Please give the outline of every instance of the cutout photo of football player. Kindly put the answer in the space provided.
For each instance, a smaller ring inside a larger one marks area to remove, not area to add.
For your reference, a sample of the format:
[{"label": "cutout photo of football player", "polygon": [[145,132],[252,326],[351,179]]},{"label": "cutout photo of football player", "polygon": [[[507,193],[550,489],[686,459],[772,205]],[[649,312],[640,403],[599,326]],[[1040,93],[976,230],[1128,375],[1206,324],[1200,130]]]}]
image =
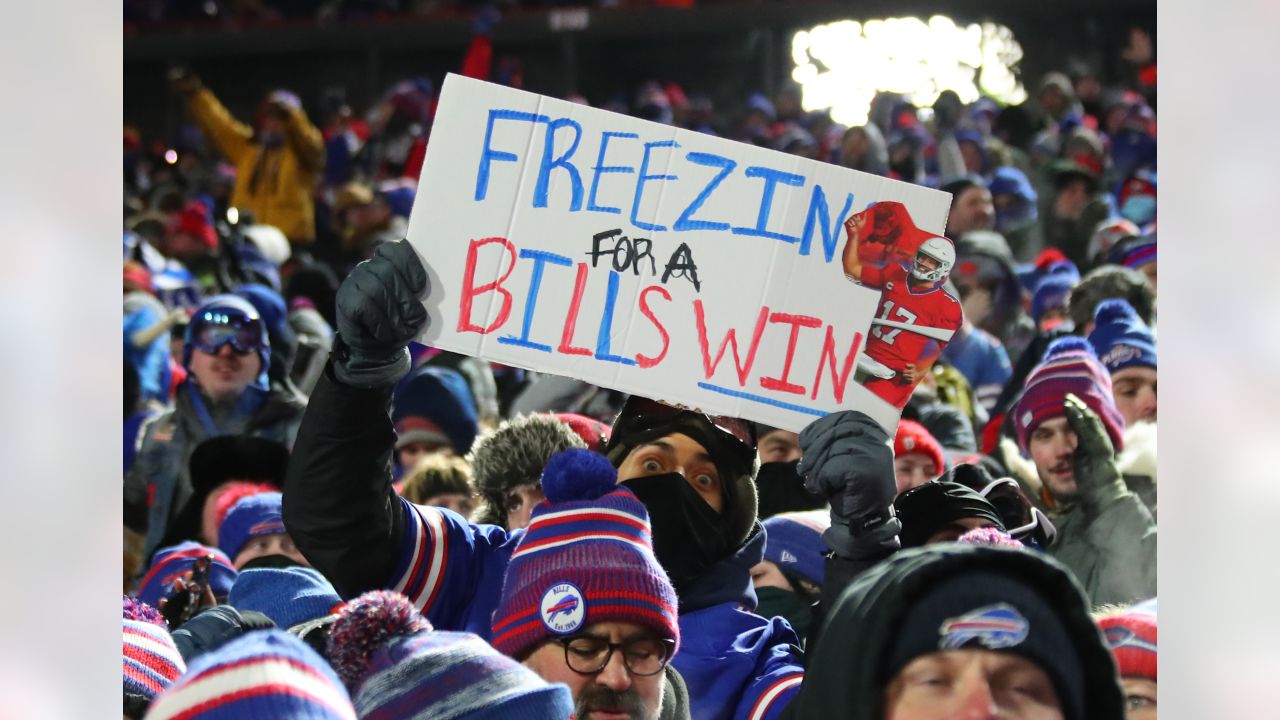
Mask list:
[{"label": "cutout photo of football player", "polygon": [[847,239],[842,257],[845,274],[860,285],[881,290],[880,304],[857,368],[856,381],[899,410],[905,405],[918,381],[927,373],[963,321],[960,302],[942,287],[955,263],[956,252],[951,240],[918,229],[901,203],[881,201],[845,221]]}]

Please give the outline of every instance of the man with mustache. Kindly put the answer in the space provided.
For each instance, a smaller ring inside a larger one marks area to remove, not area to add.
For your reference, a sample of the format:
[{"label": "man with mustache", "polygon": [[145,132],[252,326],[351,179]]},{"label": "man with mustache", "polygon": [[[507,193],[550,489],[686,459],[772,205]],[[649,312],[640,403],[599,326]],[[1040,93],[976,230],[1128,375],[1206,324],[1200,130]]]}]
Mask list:
[{"label": "man with mustache", "polygon": [[1032,458],[1042,485],[1040,499],[1059,533],[1050,553],[1074,572],[1094,605],[1128,603],[1155,595],[1157,529],[1148,507],[1128,490],[1114,459],[1117,451],[1122,449],[1125,421],[1114,403],[1111,379],[1086,340],[1075,336],[1056,339],[1027,379],[1022,396],[1011,410],[1019,444]]}]

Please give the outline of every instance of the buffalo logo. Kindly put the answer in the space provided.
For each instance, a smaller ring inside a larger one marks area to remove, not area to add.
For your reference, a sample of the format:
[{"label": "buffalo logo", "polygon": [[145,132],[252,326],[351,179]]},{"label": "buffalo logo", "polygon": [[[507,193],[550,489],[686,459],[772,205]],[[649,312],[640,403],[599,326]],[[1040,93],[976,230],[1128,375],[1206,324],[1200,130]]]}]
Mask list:
[{"label": "buffalo logo", "polygon": [[543,595],[540,606],[541,619],[548,629],[557,634],[571,633],[579,629],[584,623],[586,612],[586,605],[581,591],[572,583],[559,583],[549,588]]},{"label": "buffalo logo", "polygon": [[989,649],[1009,648],[1020,644],[1028,635],[1029,625],[1025,618],[1012,606],[1004,603],[1000,603],[979,608],[958,617],[945,620],[939,628],[941,639],[939,645],[939,649],[958,649],[974,641]]},{"label": "buffalo logo", "polygon": [[1143,352],[1140,349],[1129,345],[1121,344],[1117,344],[1106,353],[1100,359],[1103,364],[1108,367],[1121,363],[1140,358]]},{"label": "buffalo logo", "polygon": [[1121,626],[1113,626],[1105,631],[1105,638],[1109,646],[1114,650],[1118,650],[1122,648],[1132,648],[1157,654],[1157,647],[1155,643],[1145,640],[1128,628]]}]

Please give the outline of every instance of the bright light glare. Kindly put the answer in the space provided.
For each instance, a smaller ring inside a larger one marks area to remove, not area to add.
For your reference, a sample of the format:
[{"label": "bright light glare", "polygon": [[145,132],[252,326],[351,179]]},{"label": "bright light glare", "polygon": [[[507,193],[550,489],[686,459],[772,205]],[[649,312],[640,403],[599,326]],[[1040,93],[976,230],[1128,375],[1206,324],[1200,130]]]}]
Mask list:
[{"label": "bright light glare", "polygon": [[178,159],[178,156],[175,150],[169,149],[164,154],[164,158],[167,163],[171,165],[176,163]]},{"label": "bright light glare", "polygon": [[963,102],[973,102],[984,94],[1009,105],[1023,102],[1028,95],[1013,70],[1023,53],[1008,27],[989,22],[960,27],[949,17],[935,14],[927,23],[916,17],[874,19],[863,23],[847,20],[817,26],[796,33],[792,42],[793,79],[802,86],[802,105],[806,111],[830,109],[833,120],[852,127],[866,124],[871,101],[878,91],[902,92],[917,107],[930,107],[944,90],[954,90]]}]

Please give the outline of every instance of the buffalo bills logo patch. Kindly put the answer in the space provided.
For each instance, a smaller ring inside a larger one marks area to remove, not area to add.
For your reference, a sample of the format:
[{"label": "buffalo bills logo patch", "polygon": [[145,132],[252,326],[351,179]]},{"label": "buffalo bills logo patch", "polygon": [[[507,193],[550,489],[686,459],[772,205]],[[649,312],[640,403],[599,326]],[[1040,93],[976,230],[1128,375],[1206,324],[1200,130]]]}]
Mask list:
[{"label": "buffalo bills logo patch", "polygon": [[557,634],[567,634],[577,631],[584,623],[586,612],[586,605],[581,591],[572,583],[559,583],[549,588],[543,595],[540,606],[541,619],[548,629]]},{"label": "buffalo bills logo patch", "polygon": [[1140,637],[1128,628],[1121,626],[1113,626],[1104,632],[1106,641],[1113,650],[1124,648],[1131,648],[1154,653],[1158,652],[1155,644]]},{"label": "buffalo bills logo patch", "polygon": [[972,642],[990,649],[998,649],[1016,646],[1026,639],[1029,629],[1028,621],[1011,605],[1000,603],[979,608],[958,617],[945,620],[939,628],[940,638],[939,649],[958,649]]}]

